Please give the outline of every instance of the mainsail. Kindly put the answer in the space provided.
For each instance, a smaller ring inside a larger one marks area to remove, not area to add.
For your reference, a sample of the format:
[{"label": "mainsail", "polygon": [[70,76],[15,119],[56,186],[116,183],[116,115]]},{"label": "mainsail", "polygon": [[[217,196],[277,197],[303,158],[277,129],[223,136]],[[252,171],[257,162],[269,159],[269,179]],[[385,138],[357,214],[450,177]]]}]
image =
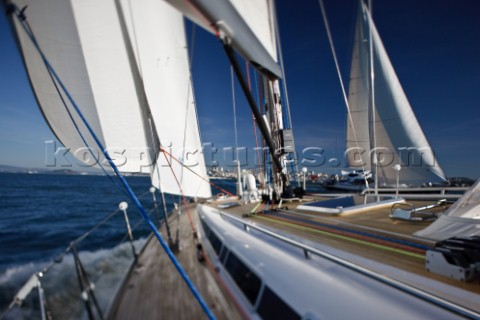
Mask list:
[{"label": "mainsail", "polygon": [[459,199],[431,225],[424,229],[415,233],[415,236],[426,238],[438,241],[445,240],[450,238],[459,236],[463,237],[478,236],[480,235],[480,179],[472,186],[473,187]]},{"label": "mainsail", "polygon": [[[355,44],[353,55],[350,78],[349,99],[350,110],[353,123],[348,122],[347,129],[347,158],[349,165],[357,167],[363,165],[366,170],[373,170],[380,185],[395,185],[397,172],[392,168],[399,163],[402,169],[399,173],[400,183],[408,185],[420,185],[426,183],[433,183],[444,182],[446,178],[415,116],[387,54],[367,7],[361,2],[356,25]],[[374,74],[373,87],[370,80],[372,67]],[[371,156],[376,153],[375,157]]]},{"label": "mainsail", "polygon": [[[74,1],[56,0],[37,1],[21,0],[14,3],[20,8],[27,6],[26,13],[30,27],[36,37],[40,47],[87,120],[122,172],[139,172],[146,168],[152,175],[152,182],[166,192],[190,196],[207,197],[211,195],[201,147],[189,71],[182,17],[163,3],[158,4],[154,1],[142,1],[143,7],[133,1],[97,0]],[[77,126],[94,154],[101,154],[65,95],[53,78],[18,22],[13,19],[16,32],[29,76],[40,107],[52,130],[65,147],[70,149],[73,155],[81,161],[92,161],[84,142],[77,132]],[[152,163],[160,156],[160,144],[179,161],[188,166],[195,174],[172,160],[172,166],[179,178],[173,182],[171,167],[163,162],[154,167]],[[168,171],[155,169],[162,166],[168,166]],[[169,149],[170,143],[175,149]]]}]

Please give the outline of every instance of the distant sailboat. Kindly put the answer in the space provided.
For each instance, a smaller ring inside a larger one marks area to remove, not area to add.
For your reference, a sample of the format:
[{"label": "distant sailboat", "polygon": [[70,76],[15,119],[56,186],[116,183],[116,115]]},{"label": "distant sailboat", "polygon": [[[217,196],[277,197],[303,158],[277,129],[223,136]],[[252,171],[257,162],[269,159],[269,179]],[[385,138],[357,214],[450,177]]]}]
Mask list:
[{"label": "distant sailboat", "polygon": [[[446,182],[445,175],[413,112],[409,102],[390,61],[367,6],[362,1],[359,7],[356,25],[355,40],[351,66],[348,99],[350,113],[348,118],[346,144],[348,166],[356,168],[371,171],[379,186],[395,186],[398,172],[401,185],[407,186]],[[400,173],[394,169],[395,164],[401,166]]]}]

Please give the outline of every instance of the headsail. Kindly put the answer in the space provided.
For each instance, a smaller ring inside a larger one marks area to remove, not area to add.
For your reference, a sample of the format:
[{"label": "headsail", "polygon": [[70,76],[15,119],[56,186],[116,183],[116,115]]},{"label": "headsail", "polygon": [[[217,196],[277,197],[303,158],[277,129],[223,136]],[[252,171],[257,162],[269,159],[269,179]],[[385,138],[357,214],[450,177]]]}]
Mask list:
[{"label": "headsail", "polygon": [[207,198],[212,196],[205,165],[199,131],[189,65],[189,61],[182,15],[163,1],[148,0],[141,2],[124,0],[122,5],[130,30],[132,41],[135,45],[135,51],[146,95],[161,146],[169,153],[158,152],[157,161],[152,178],[152,184],[167,193],[182,194],[187,196]]},{"label": "headsail", "polygon": [[232,42],[233,47],[242,55],[254,65],[268,74],[272,74],[277,77],[281,77],[281,71],[277,63],[275,41],[275,35],[273,13],[273,5],[272,0],[166,0],[182,12],[187,17],[207,30],[216,33],[224,33]]},{"label": "headsail", "polygon": [[[144,128],[144,107],[135,86],[135,76],[131,71],[127,52],[113,1],[78,1],[74,2],[54,0],[38,1],[21,0],[14,3],[21,8],[28,5],[25,14],[41,48],[79,106],[90,125],[100,138],[121,170],[125,172],[138,172],[150,163],[147,138]],[[67,99],[49,73],[39,55],[19,24],[14,19],[14,24],[27,71],[39,105],[52,130],[65,147],[81,162],[86,162],[85,166],[95,164],[76,130],[72,117],[95,154],[101,154]]]},{"label": "headsail", "polygon": [[[433,183],[446,181],[445,176],[415,116],[387,54],[367,7],[362,3],[358,17],[354,55],[352,59],[352,68],[349,98],[350,108],[355,111],[352,116],[359,143],[360,148],[368,146],[364,154],[368,154],[376,147],[379,153],[376,176],[380,185],[394,185],[397,173],[392,167],[397,164],[401,165],[400,179],[401,183],[409,185],[417,185],[429,182]],[[370,60],[368,40],[372,39],[373,55],[374,86],[372,91],[371,85],[364,84],[370,77]],[[356,143],[353,138],[352,124],[349,124],[347,134],[347,148],[357,148]],[[368,103],[368,116],[366,105],[367,101],[372,101],[370,95],[374,92],[374,108]],[[349,158],[350,165],[355,165],[355,159]],[[370,170],[375,171],[373,163]],[[373,110],[375,110],[375,117],[372,116]],[[369,162],[365,161],[368,170]]]},{"label": "headsail", "polygon": [[415,236],[426,238],[438,241],[445,240],[457,236],[468,237],[477,235],[478,237],[480,234],[480,180],[478,180],[468,192],[467,192],[459,199],[444,213],[433,223],[425,229],[415,233]]},{"label": "headsail", "polygon": [[[75,1],[55,0],[38,1],[22,0],[14,3],[21,8],[27,5],[26,15],[40,46],[91,126],[116,162],[120,170],[126,172],[138,172],[146,168],[152,175],[152,183],[165,192],[190,196],[210,197],[211,193],[202,152],[190,75],[182,16],[162,1],[143,1],[141,5],[134,1],[96,0]],[[101,154],[61,91],[53,80],[40,57],[19,24],[15,22],[15,28],[28,73],[40,107],[52,129],[62,143],[82,162],[89,154],[75,127],[79,128],[96,154]],[[174,157],[188,166],[195,174],[185,168],[173,159],[168,159],[180,183],[180,187],[160,151],[160,143]],[[159,162],[155,168],[152,164],[158,158]]]}]

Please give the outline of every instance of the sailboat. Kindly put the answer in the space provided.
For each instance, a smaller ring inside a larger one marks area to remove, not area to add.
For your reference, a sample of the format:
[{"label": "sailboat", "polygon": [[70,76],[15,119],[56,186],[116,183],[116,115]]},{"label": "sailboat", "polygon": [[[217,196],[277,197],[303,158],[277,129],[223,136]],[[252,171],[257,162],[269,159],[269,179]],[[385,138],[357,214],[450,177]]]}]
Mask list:
[{"label": "sailboat", "polygon": [[[351,64],[347,107],[348,111],[346,133],[346,153],[348,166],[362,172],[372,172],[375,187],[393,187],[399,184],[404,187],[446,185],[447,181],[444,173],[430,145],[417,120],[410,104],[393,67],[368,8],[365,3],[361,3],[358,10],[356,23],[354,43]],[[326,186],[331,188],[347,190],[361,190],[373,186],[372,179],[362,176],[354,183],[347,181],[339,181]]]},{"label": "sailboat", "polygon": [[[478,296],[474,289],[454,289],[452,298],[452,285],[429,280],[421,281],[420,289],[407,281],[395,279],[391,274],[410,275],[391,268],[383,272],[381,262],[367,269],[365,261],[336,249],[332,250],[306,239],[293,221],[306,218],[296,211],[287,229],[281,229],[281,223],[260,225],[248,218],[257,213],[259,206],[272,204],[283,217],[275,221],[288,219],[281,201],[290,202],[293,210],[301,201],[302,192],[293,191],[283,164],[294,145],[291,133],[282,119],[282,102],[278,81],[283,76],[275,52],[275,11],[272,1],[235,1],[181,0],[157,1],[97,0],[69,1],[53,0],[39,1],[19,0],[6,3],[36,98],[48,123],[61,142],[80,160],[110,165],[104,172],[114,171],[154,234],[143,249],[107,311],[109,319],[136,316],[144,318],[199,316],[200,311],[209,317],[265,319],[374,318],[380,317],[453,319],[479,316],[478,306],[473,303]],[[201,144],[184,34],[183,15],[218,36],[240,83],[267,147],[267,158],[271,159],[270,178],[259,202],[251,176],[246,175],[248,189],[239,194],[246,195],[240,202],[238,197],[213,198],[200,149]],[[181,195],[183,203],[158,231],[120,173],[144,170],[150,173],[153,186],[165,193]],[[238,65],[237,52],[262,74],[267,106],[263,115],[259,110]],[[94,308],[103,317],[92,295],[93,285],[80,279],[83,297],[90,318],[95,318]],[[419,246],[406,236],[400,236],[402,248]],[[38,286],[42,302],[41,277],[37,274],[27,288]],[[179,243],[169,231],[169,225],[186,237]],[[171,289],[160,299],[157,294],[162,288]],[[182,292],[173,300],[168,300],[169,292]],[[411,248],[403,254],[420,258]],[[258,219],[269,221],[268,209]],[[79,279],[86,276],[78,262]],[[19,300],[26,295],[26,288],[16,296]],[[404,251],[390,248],[389,253]],[[317,224],[323,218],[313,216]],[[183,292],[178,283],[187,285]],[[399,236],[390,230],[389,237]]]}]

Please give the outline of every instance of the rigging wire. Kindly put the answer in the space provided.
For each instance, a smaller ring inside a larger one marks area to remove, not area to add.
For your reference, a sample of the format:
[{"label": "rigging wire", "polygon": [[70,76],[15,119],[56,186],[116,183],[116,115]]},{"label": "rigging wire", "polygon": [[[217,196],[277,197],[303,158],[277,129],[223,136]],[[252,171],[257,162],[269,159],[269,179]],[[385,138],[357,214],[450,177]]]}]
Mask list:
[{"label": "rigging wire", "polygon": [[[195,23],[192,24],[192,29],[191,34],[192,32],[191,40],[189,48],[190,48],[189,63],[189,72],[190,84],[192,92],[193,103],[194,103],[196,107],[195,94],[195,93],[193,77],[193,59],[195,47],[196,32],[197,28]],[[199,131],[200,145],[202,145],[202,155],[203,153],[203,149],[201,128],[198,113],[197,107],[194,108],[195,113],[195,117],[198,130]]]},{"label": "rigging wire", "polygon": [[167,151],[163,148],[161,146],[161,151],[166,154],[172,159],[179,163],[179,164],[183,166],[188,170],[206,182],[207,182],[212,186],[229,195],[233,197],[234,195],[226,190],[218,186],[212,182],[207,179],[208,178],[203,177],[193,170],[191,169],[183,163],[178,159],[172,155]]},{"label": "rigging wire", "polygon": [[[351,113],[351,109],[346,92],[344,83],[342,78],[340,69],[337,57],[335,48],[333,42],[333,40],[326,13],[323,2],[323,0],[319,0],[320,7],[328,38],[334,60],[341,87],[342,92],[345,104],[346,104],[348,116],[352,129],[357,147],[358,151],[360,149],[356,132],[353,120]],[[364,178],[366,189],[369,190],[368,182],[365,174],[363,176]],[[365,171],[365,167],[362,160],[362,169],[364,173]]]},{"label": "rigging wire", "polygon": [[[172,166],[170,161],[169,161],[166,153],[162,152],[173,175],[175,179],[180,191],[180,195],[183,201],[189,220],[192,231],[195,235],[196,229],[195,224],[194,224],[187,204],[185,195],[184,194],[182,186]],[[183,169],[186,166],[182,166]],[[161,148],[162,151],[165,149]]]},{"label": "rigging wire", "polygon": [[[254,132],[256,151],[257,157],[257,161],[259,173],[260,188],[264,188],[264,180],[263,175],[264,175],[261,163],[261,159],[258,140],[257,129],[255,117],[253,113],[252,114],[253,128]],[[247,61],[244,63],[246,64],[247,76],[249,90],[252,92],[251,83],[250,71],[249,62]],[[258,100],[258,95],[257,97],[257,104],[260,105],[260,104]],[[254,75],[254,79],[256,78]]]},{"label": "rigging wire", "polygon": [[[129,11],[130,24],[133,30],[133,34],[134,44],[132,44],[132,50],[135,49],[135,58],[138,59],[138,62],[141,62],[141,56],[139,50],[138,39],[134,21],[132,2],[131,0],[128,1]],[[150,109],[150,106],[148,106],[148,114],[146,115],[148,119],[150,138],[153,145],[157,146],[161,143],[153,121],[153,116]],[[156,163],[158,159],[159,155],[157,152],[157,148],[152,148],[154,160],[153,161],[154,169],[152,173],[152,177],[155,173],[159,183],[158,189],[162,197],[163,203],[163,207],[164,215],[168,214],[167,213],[165,205],[165,201],[163,189],[161,187],[160,169],[155,170]],[[166,220],[166,226],[167,236],[169,243],[171,240],[171,234],[169,226]],[[138,71],[139,75],[142,76],[142,68],[139,66]]]},{"label": "rigging wire", "polygon": [[[285,101],[287,110],[289,128],[293,130],[293,126],[291,118],[290,104],[287,87],[286,75],[284,67],[283,52],[281,43],[279,26],[278,21],[276,15],[274,15],[276,30],[276,38],[278,45],[277,49],[279,56],[280,60],[280,64],[282,76],[282,80],[281,83],[284,90]],[[297,170],[298,172],[298,167]]]},{"label": "rigging wire", "polygon": [[238,146],[238,137],[237,126],[236,107],[235,90],[234,75],[234,71],[232,66],[230,66],[231,80],[232,100],[233,111],[234,129],[235,150],[235,154],[237,163],[237,165],[240,165],[239,153]]},{"label": "rigging wire", "polygon": [[[373,50],[373,35],[369,20],[369,42],[370,70],[371,92],[371,120],[373,124],[371,128],[372,128],[373,142],[373,150],[375,150],[371,157],[375,166],[375,171],[374,184],[375,194],[379,195],[378,194],[378,158],[377,151],[376,128],[376,116],[375,93],[374,71]],[[359,4],[361,5],[364,13],[370,18],[370,13],[372,8],[372,4],[371,0],[368,0],[369,5],[368,9],[364,7],[363,1]]]},{"label": "rigging wire", "polygon": [[[193,77],[193,59],[195,47],[196,31],[196,25],[194,22],[192,25],[190,46],[185,50],[191,49],[188,56],[189,78],[189,88],[192,90],[188,90],[187,103],[187,112],[190,105],[189,100],[190,94],[192,98],[191,104],[194,106],[193,110],[195,119],[196,127],[198,131],[199,135],[198,134],[200,150],[195,150],[195,152],[200,151],[199,159],[204,161],[204,167],[206,167],[203,150],[202,138],[200,122],[198,114],[197,105],[195,99],[195,93]],[[186,135],[187,124],[185,124],[185,128],[184,143],[183,151],[186,152],[186,146],[185,148],[187,133]],[[193,171],[187,166],[185,166],[181,161],[182,171],[183,176],[183,168],[187,168],[189,171]],[[178,224],[177,226],[177,235],[178,233]],[[185,117],[186,122],[188,117]],[[209,182],[208,179],[205,181]]]},{"label": "rigging wire", "polygon": [[[154,148],[154,154],[155,160],[154,165],[155,165],[151,176],[156,175],[156,176],[158,180],[158,189],[161,195],[162,199],[162,205],[164,216],[167,216],[168,212],[167,211],[164,192],[163,193],[162,183],[161,185],[162,180],[160,174],[160,170],[157,164],[159,156],[157,152],[156,148]],[[155,139],[154,131],[155,132],[154,128],[153,119],[149,118],[150,130],[152,141],[158,141],[158,145],[160,145],[159,139]],[[168,241],[171,241],[171,234],[169,224],[167,220],[165,223],[167,233]]]},{"label": "rigging wire", "polygon": [[[187,87],[187,95],[185,103],[186,104],[183,131],[182,153],[181,158],[186,160],[186,155],[188,151],[186,146],[187,142],[187,133],[190,107],[191,105],[195,106],[195,102],[193,98],[190,104],[191,93],[193,93],[193,85],[191,76],[191,72],[189,72],[189,79]],[[186,166],[181,166],[180,171],[180,178],[179,180],[175,177],[180,188],[181,193],[182,194],[178,196],[185,198],[182,188],[179,181],[184,181],[184,171],[185,173],[184,167]],[[197,128],[199,127],[198,122],[198,118],[196,120]],[[170,163],[169,164],[170,168],[173,173],[173,169]],[[196,110],[195,111],[195,117],[197,118]],[[188,213],[189,217],[190,219],[190,213]],[[188,212],[188,207],[186,211]],[[191,71],[190,69],[189,67],[189,71]]]},{"label": "rigging wire", "polygon": [[[268,170],[268,166],[265,147],[265,142],[261,135],[261,149],[258,150],[257,155],[261,166],[260,169],[264,178],[265,185],[271,181],[267,171]],[[259,79],[261,78],[261,74],[254,70],[254,75],[253,79],[254,81],[254,86],[257,90],[257,102],[261,113],[264,113],[264,106],[263,91],[261,87]],[[266,187],[266,185],[263,186]]]},{"label": "rigging wire", "polygon": [[211,319],[215,319],[215,317],[206,303],[203,299],[193,283],[190,279],[161,235],[155,226],[128,183],[115,164],[107,151],[89,123],[86,119],[68,90],[65,86],[40,47],[33,33],[29,32],[27,26],[26,17],[24,13],[25,8],[21,10],[14,4],[10,3],[8,5],[8,12],[14,14],[14,15],[39,54],[46,68],[50,71],[85,126],[98,146],[102,151],[105,157],[120,180],[126,191],[136,206],[139,212],[146,222],[158,240],[160,244],[171,260],[177,270],[206,314]]},{"label": "rigging wire", "polygon": [[236,165],[237,175],[237,180],[236,184],[237,188],[237,194],[242,197],[242,182],[240,158],[239,154],[238,137],[237,124],[236,101],[235,90],[234,71],[232,66],[230,66],[231,80],[232,103],[233,111],[234,132],[235,150]]},{"label": "rigging wire", "polygon": [[[137,64],[138,62],[140,66],[141,64],[141,57],[139,51],[138,39],[137,34],[136,27],[134,21],[133,13],[134,11],[132,7],[132,1],[128,0],[129,13],[130,25],[131,25],[134,42],[135,42],[132,49],[135,49],[135,56],[137,60],[138,58]],[[138,71],[140,75],[141,77],[142,75],[142,69],[138,67]]]}]

